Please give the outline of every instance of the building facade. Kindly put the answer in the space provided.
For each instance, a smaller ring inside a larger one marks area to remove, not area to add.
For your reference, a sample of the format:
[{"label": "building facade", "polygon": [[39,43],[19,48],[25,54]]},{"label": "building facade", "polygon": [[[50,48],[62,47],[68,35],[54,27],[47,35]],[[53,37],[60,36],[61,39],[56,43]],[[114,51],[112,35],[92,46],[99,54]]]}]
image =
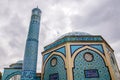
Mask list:
[{"label": "building facade", "polygon": [[102,37],[98,35],[91,35],[87,33],[79,32],[71,32],[73,33],[68,33],[64,35],[50,45],[44,47],[45,51],[42,53],[43,59],[42,71],[41,80],[120,80],[120,76],[116,60],[115,61],[114,51]]},{"label": "building facade", "polygon": [[[18,61],[15,63],[11,64],[8,68],[4,68],[4,70],[3,77],[1,74],[1,78],[3,79],[0,79],[1,80],[21,80],[22,71],[23,61],[21,60],[19,61]],[[40,80],[41,74],[39,73],[36,74],[36,79],[34,80]]]},{"label": "building facade", "polygon": [[4,68],[4,72],[2,78],[2,80],[20,80],[21,74],[23,63],[23,61],[19,60],[21,61],[17,61],[16,63],[11,64],[8,68]]}]

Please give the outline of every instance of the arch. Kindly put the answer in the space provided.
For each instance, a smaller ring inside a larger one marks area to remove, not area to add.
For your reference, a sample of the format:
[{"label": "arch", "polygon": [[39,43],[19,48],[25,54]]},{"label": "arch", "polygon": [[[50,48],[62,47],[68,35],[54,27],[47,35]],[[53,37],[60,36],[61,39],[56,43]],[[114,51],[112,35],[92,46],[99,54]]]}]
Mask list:
[{"label": "arch", "polygon": [[[66,62],[66,60],[64,56],[64,55],[59,52],[52,52],[45,62],[43,66],[43,67],[42,71],[43,69],[42,79],[48,80],[49,79],[51,75],[56,74],[58,75],[59,79],[61,79],[68,80],[66,79],[67,77],[66,76],[67,74],[65,66]],[[57,60],[57,65],[56,66],[52,66],[51,63],[52,58],[53,59],[56,58]],[[63,75],[64,75],[64,76],[63,77]]]},{"label": "arch", "polygon": [[[104,53],[102,53],[98,50],[94,48],[87,46],[84,47],[79,49],[74,52],[72,56],[72,62],[74,63],[75,58],[77,55],[78,54],[82,51],[86,49],[89,49],[94,51],[100,55],[103,59],[105,62],[106,66],[108,66],[107,61],[105,58],[106,57],[102,54]],[[74,66],[74,65],[73,64],[73,66]]]},{"label": "arch", "polygon": [[[93,48],[86,46],[84,48],[80,49],[77,50],[72,57],[73,60],[74,58],[73,63],[74,63],[73,66],[74,64],[73,71],[73,79],[76,80],[80,79],[91,80],[98,80],[96,79],[105,80],[103,79],[107,80],[111,80],[111,78],[109,70],[106,62],[105,62],[106,60],[104,55],[97,50]],[[84,56],[86,53],[87,52],[91,52],[89,53],[93,55],[93,60],[89,62],[90,61],[86,61]],[[91,75],[92,74],[94,75]]]},{"label": "arch", "polygon": [[18,71],[14,72],[8,75],[5,79],[6,80],[8,80],[12,77],[16,75],[21,75],[21,71]]},{"label": "arch", "polygon": [[48,58],[46,60],[43,65],[43,71],[44,73],[44,69],[47,62],[53,55],[57,55],[61,57],[64,61],[65,63],[65,68],[66,66],[66,59],[64,55],[62,53],[58,52],[52,52]]}]

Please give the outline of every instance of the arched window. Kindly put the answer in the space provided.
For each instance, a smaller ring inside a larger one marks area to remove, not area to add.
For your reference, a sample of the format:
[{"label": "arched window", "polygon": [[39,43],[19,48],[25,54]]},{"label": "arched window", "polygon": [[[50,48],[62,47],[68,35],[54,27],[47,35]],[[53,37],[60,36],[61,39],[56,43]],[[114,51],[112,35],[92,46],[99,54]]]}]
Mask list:
[{"label": "arched window", "polygon": [[11,76],[10,80],[20,80],[21,75],[16,75],[12,77]]}]

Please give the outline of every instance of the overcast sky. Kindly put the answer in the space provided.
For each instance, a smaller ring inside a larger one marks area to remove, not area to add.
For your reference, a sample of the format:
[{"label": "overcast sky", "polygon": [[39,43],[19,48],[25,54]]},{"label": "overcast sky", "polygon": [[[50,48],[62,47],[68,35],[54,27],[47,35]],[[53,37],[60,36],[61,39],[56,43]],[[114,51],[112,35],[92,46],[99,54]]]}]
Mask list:
[{"label": "overcast sky", "polygon": [[8,67],[11,63],[14,63],[19,60],[22,60],[23,58],[25,47],[26,40],[28,31],[31,14],[31,10],[37,6],[41,9],[42,13],[40,29],[39,49],[38,58],[38,67],[37,72],[40,72],[41,66],[41,52],[43,51],[43,47],[48,44],[52,42],[65,33],[74,31],[85,32],[95,35],[102,35],[104,39],[108,42],[113,49],[114,49],[117,62],[120,68],[120,18],[120,0],[0,0],[0,71],[4,71],[3,70],[4,67]]}]

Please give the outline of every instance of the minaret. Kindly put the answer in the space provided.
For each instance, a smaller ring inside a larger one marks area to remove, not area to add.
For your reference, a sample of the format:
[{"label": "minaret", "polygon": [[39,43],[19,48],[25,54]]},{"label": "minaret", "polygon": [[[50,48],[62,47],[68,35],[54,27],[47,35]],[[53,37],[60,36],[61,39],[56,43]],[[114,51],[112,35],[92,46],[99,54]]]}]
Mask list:
[{"label": "minaret", "polygon": [[37,64],[37,60],[38,50],[38,44],[39,34],[39,30],[41,15],[41,10],[37,7],[38,8],[34,8],[32,11],[31,22],[30,20],[29,30],[28,37],[27,38],[25,51],[24,58],[23,70],[22,71],[21,80],[35,80],[36,78],[36,70],[37,66],[36,68]]}]

